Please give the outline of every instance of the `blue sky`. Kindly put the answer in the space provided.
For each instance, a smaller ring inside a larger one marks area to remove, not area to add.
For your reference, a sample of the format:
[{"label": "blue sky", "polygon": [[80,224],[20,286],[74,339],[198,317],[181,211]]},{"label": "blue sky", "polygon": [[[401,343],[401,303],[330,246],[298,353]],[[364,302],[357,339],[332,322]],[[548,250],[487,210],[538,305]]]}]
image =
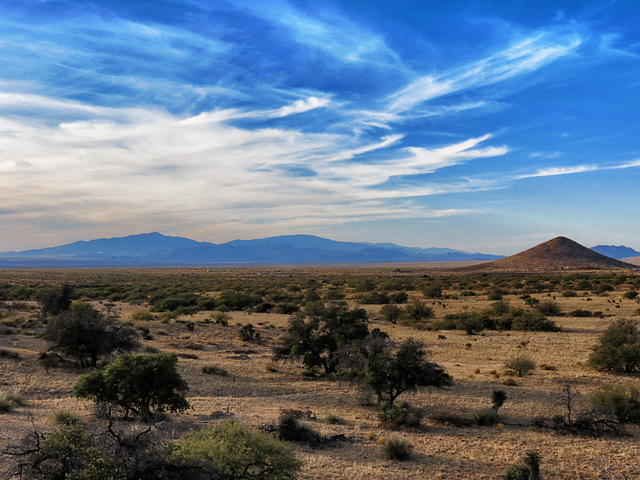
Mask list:
[{"label": "blue sky", "polygon": [[447,2],[367,0],[316,1],[170,0],[158,1],[2,0],[0,8],[0,251],[45,247],[74,241],[155,231],[213,242],[302,233],[349,241],[391,242],[411,246],[436,246],[509,255],[562,234],[586,245],[621,244],[640,249],[640,7],[635,1],[469,1]]}]

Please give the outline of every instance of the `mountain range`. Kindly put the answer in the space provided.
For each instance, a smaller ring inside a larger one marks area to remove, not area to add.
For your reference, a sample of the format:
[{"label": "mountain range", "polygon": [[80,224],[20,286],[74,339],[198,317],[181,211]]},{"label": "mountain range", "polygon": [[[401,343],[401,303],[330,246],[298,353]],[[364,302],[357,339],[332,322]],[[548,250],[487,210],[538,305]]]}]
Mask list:
[{"label": "mountain range", "polygon": [[157,232],[122,237],[80,241],[60,246],[38,249],[0,253],[0,267],[106,266],[149,266],[174,265],[243,264],[320,263],[411,262],[440,261],[485,261],[498,259],[502,256],[477,253],[472,253],[446,248],[428,248],[406,247],[388,243],[341,242],[310,235],[298,235],[280,236],[251,240],[236,240],[221,244],[195,241],[187,238],[167,236]]},{"label": "mountain range", "polygon": [[[221,244],[197,241],[181,237],[167,236],[156,232],[120,237],[80,241],[53,247],[0,253],[0,267],[9,268],[33,267],[114,266],[160,266],[183,265],[316,263],[321,264],[344,263],[464,261],[492,261],[503,259],[504,256],[467,252],[446,248],[428,248],[406,247],[390,243],[342,242],[311,235],[297,235],[279,236],[250,240],[235,240]],[[624,246],[599,245],[590,249],[579,246],[595,255],[603,255],[616,259],[640,256],[640,252]]]}]

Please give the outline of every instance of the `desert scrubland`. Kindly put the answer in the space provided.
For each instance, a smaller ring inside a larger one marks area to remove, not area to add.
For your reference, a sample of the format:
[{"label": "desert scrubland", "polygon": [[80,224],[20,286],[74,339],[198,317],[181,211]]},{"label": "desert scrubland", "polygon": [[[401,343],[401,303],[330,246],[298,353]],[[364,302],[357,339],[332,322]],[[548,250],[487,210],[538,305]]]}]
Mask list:
[{"label": "desert scrubland", "polygon": [[[0,388],[4,395],[18,395],[22,400],[0,416],[0,448],[5,450],[36,428],[44,432],[57,428],[56,413],[71,412],[88,425],[99,424],[94,402],[73,396],[73,385],[92,368],[82,368],[74,358],[43,355],[52,345],[41,336],[45,328],[38,294],[69,284],[77,298],[139,332],[138,354],[177,352],[179,373],[189,386],[186,397],[192,408],[180,415],[169,415],[162,423],[172,436],[235,419],[256,430],[268,430],[287,409],[325,438],[337,434],[345,437],[323,445],[292,443],[295,454],[303,463],[299,478],[496,479],[532,449],[540,454],[543,479],[640,479],[640,428],[625,424],[626,435],[593,436],[562,432],[550,427],[553,417],[566,416],[569,391],[573,417],[591,410],[590,394],[609,384],[638,386],[638,376],[600,372],[587,362],[603,331],[619,318],[640,319],[640,305],[631,292],[640,290],[640,275],[634,271],[555,272],[547,274],[461,273],[411,264],[372,268],[236,268],[220,269],[0,270]],[[286,333],[292,314],[319,303],[346,302],[348,308],[365,308],[370,329],[379,328],[397,342],[412,338],[425,342],[430,360],[443,367],[454,380],[450,387],[402,394],[397,400],[410,402],[422,415],[420,425],[396,427],[380,420],[375,400],[351,381],[308,374],[298,360],[274,360],[272,350]],[[463,330],[434,329],[434,323],[454,314],[489,311],[498,302],[529,312],[542,302],[558,308],[544,317],[561,328],[557,331],[482,330],[469,334]],[[432,309],[432,315],[415,321],[386,321],[381,311],[394,295],[400,310],[417,301]],[[497,426],[457,425],[455,420],[473,419],[477,411],[491,407],[493,390],[504,390],[506,397]],[[409,461],[387,460],[383,453],[384,443],[396,438],[406,440],[413,448]],[[537,368],[521,377],[504,367],[507,360],[520,356],[534,361]],[[241,327],[251,323],[260,340],[244,341],[238,336]],[[14,458],[2,455],[1,478],[8,477]],[[207,365],[220,367],[227,376],[203,373]],[[98,368],[114,360],[112,356],[99,359]],[[245,293],[244,301],[231,293]]]}]

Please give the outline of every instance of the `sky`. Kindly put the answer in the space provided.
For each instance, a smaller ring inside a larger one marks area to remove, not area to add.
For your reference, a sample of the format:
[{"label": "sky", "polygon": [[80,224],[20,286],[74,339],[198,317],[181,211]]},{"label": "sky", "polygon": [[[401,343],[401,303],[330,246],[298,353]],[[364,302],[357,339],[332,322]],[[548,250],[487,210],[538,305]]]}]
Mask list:
[{"label": "sky", "polygon": [[154,0],[1,0],[0,11],[0,251],[47,247],[83,240],[155,232],[217,243],[289,234],[311,234],[342,241],[391,242],[406,246],[454,248],[472,252],[512,254],[562,234],[586,246],[613,244],[640,249],[640,6],[635,0],[603,1],[460,0],[455,2],[412,0]]}]

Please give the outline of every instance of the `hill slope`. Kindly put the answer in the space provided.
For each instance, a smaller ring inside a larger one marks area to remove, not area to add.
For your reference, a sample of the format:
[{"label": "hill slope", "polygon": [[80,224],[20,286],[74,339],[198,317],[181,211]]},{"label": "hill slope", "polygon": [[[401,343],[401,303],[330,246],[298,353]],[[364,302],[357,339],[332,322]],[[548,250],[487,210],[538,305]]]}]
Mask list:
[{"label": "hill slope", "polygon": [[526,271],[536,272],[557,270],[580,269],[598,270],[605,269],[619,269],[638,268],[633,265],[608,257],[592,250],[566,237],[558,237],[514,255],[494,261],[470,267],[465,267],[466,271]]}]

